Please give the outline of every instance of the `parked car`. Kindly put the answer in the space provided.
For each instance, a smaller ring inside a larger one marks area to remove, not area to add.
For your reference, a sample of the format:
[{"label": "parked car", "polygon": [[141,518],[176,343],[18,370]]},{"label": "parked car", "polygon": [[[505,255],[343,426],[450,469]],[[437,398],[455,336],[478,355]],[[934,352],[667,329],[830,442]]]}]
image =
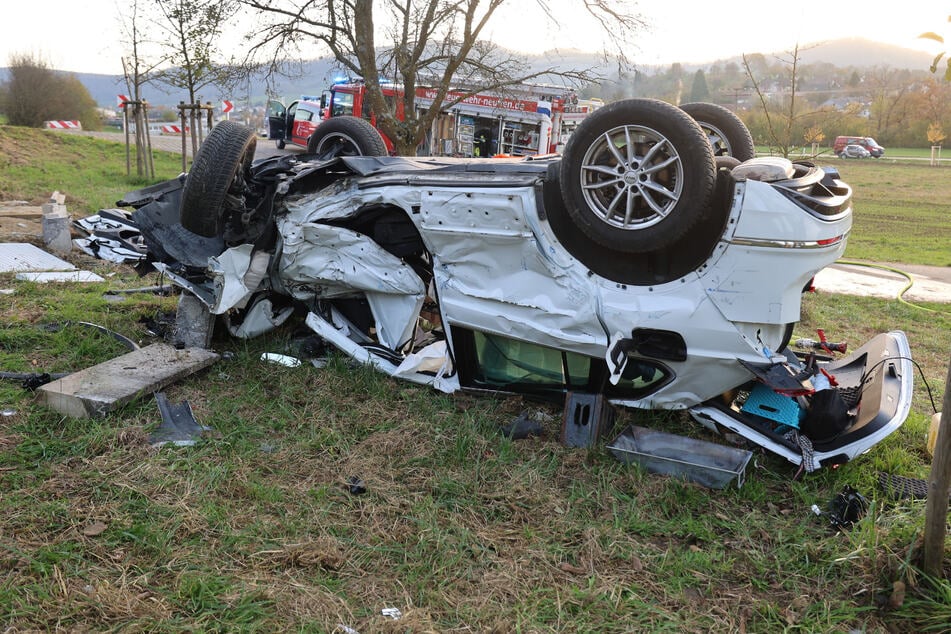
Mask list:
[{"label": "parked car", "polygon": [[275,141],[278,149],[284,149],[288,143],[313,150],[314,134],[323,118],[323,106],[319,101],[301,100],[295,101],[285,107],[281,102],[273,100],[268,103],[268,114],[267,118],[268,132],[267,137]]},{"label": "parked car", "polygon": [[[847,461],[868,450],[904,423],[911,404],[912,372],[909,344],[901,331],[879,334],[846,358],[793,354],[787,347],[813,276],[843,253],[852,222],[851,190],[834,169],[774,158],[715,157],[709,122],[699,122],[678,108],[657,100],[633,99],[605,106],[583,120],[560,157],[490,161],[383,156],[378,133],[362,118],[334,117],[342,129],[315,154],[274,157],[253,162],[255,134],[234,121],[219,124],[197,154],[188,176],[127,196],[157,268],[201,299],[235,336],[256,336],[303,312],[308,327],[348,356],[392,376],[449,391],[463,389],[530,394],[564,401],[567,392],[600,393],[621,407],[684,410],[711,429],[729,429],[809,470]],[[745,128],[727,133],[732,148],[747,147]],[[790,410],[783,419],[769,411]]]},{"label": "parked car", "polygon": [[851,144],[844,147],[842,151],[837,155],[841,158],[869,158],[872,154],[862,146],[854,144]]},{"label": "parked car", "polygon": [[846,146],[851,145],[857,145],[865,149],[873,158],[881,158],[884,154],[886,150],[871,137],[845,136],[837,136],[833,144],[833,151],[838,156],[842,156]]}]

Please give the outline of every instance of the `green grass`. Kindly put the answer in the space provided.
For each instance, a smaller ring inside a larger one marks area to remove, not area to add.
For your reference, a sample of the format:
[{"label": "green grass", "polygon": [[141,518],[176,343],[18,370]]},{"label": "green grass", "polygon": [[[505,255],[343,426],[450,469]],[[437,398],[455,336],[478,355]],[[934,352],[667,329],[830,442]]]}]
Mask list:
[{"label": "green grass", "polygon": [[[66,204],[73,215],[87,215],[97,212],[101,208],[111,208],[127,192],[149,184],[148,180],[136,177],[135,152],[133,147],[131,158],[131,176],[126,176],[125,146],[121,143],[50,131],[0,125],[0,200],[26,200],[35,203],[46,202],[52,192],[57,190],[66,195]],[[181,170],[181,158],[171,153],[155,151],[154,156],[156,180],[160,181],[175,177]]]},{"label": "green grass", "polygon": [[951,266],[951,166],[932,167],[928,165],[877,161],[839,161],[835,163],[845,181],[854,188],[854,221],[846,252],[846,257],[881,262]]},{"label": "green grass", "polygon": [[[362,632],[496,631],[501,632],[750,632],[941,631],[951,620],[951,583],[929,586],[914,567],[924,519],[924,503],[887,501],[876,484],[878,471],[926,478],[929,461],[923,449],[930,407],[923,381],[916,380],[913,413],[903,428],[853,463],[795,480],[793,466],[758,450],[741,490],[714,491],[645,473],[616,461],[602,449],[567,449],[558,442],[560,412],[554,407],[542,439],[510,441],[497,432],[520,411],[539,404],[469,395],[446,396],[334,359],[325,369],[264,366],[259,354],[285,351],[294,334],[290,326],[249,342],[218,336],[213,346],[234,356],[165,389],[171,402],[189,401],[199,421],[215,430],[195,447],[151,449],[146,436],[160,421],[154,402],[146,397],[100,420],[70,420],[46,409],[13,381],[0,381],[0,408],[17,411],[0,419],[0,623],[12,631],[334,631],[340,623]],[[103,298],[105,289],[150,284],[123,267],[75,256],[109,280],[93,285],[35,285],[0,275],[0,287],[16,291],[0,297],[0,370],[57,372],[87,367],[123,353],[120,343],[78,325],[51,331],[40,325],[78,319],[102,324],[146,344],[152,341],[138,319],[175,306],[175,299],[137,293],[118,303]],[[951,344],[951,318],[882,299],[807,294],[797,336],[810,336],[818,326],[853,345],[882,330],[904,329],[939,403]],[[894,172],[895,183],[879,183],[888,173],[846,172],[856,188],[856,214],[880,192],[906,186],[899,205],[911,219],[945,203],[943,185],[914,170]],[[835,532],[808,510],[811,503],[823,507],[847,483],[874,501],[871,514],[850,532]],[[623,411],[619,423],[637,422],[695,436],[709,437],[682,414],[655,415]],[[60,188],[49,181],[24,181],[4,168],[4,188]],[[114,161],[121,150],[93,142],[96,163]],[[903,243],[914,222],[895,224],[887,240]],[[899,606],[887,604],[896,580],[909,586]],[[352,495],[346,484],[351,476],[364,480],[366,494]],[[387,606],[403,611],[399,622],[381,616]],[[125,187],[123,161],[110,187]]]}]

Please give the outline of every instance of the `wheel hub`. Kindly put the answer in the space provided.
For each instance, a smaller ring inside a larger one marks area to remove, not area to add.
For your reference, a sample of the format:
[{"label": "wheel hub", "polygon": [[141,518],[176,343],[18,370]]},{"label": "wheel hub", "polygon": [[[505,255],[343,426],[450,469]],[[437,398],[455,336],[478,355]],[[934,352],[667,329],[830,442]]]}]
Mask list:
[{"label": "wheel hub", "polygon": [[602,222],[622,230],[639,230],[653,225],[665,219],[679,199],[682,185],[680,157],[665,136],[655,130],[641,126],[621,126],[607,132],[593,142],[584,156],[582,168],[583,192],[589,208]]}]

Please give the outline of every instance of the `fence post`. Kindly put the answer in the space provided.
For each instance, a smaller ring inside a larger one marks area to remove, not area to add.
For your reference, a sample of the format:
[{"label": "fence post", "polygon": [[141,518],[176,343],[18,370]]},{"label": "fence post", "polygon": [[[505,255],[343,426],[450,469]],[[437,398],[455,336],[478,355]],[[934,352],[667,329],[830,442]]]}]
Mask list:
[{"label": "fence post", "polygon": [[951,417],[951,362],[949,362],[941,415],[931,471],[928,482],[923,553],[923,572],[933,579],[943,578],[943,563],[949,496],[951,489]]},{"label": "fence post", "polygon": [[184,101],[180,101],[178,107],[180,115],[181,127],[181,146],[182,168],[183,173],[187,171],[187,153],[186,134],[187,128],[185,104]]},{"label": "fence post", "polygon": [[127,176],[130,176],[131,170],[130,148],[129,127],[129,121],[128,102],[124,102],[122,105],[123,115],[123,123],[126,151],[126,158]]}]

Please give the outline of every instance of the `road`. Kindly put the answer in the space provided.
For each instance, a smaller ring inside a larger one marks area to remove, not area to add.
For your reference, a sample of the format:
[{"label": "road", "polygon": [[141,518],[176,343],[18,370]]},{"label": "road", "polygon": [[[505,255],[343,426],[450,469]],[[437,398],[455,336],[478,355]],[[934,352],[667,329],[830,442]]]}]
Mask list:
[{"label": "road", "polygon": [[[302,153],[303,149],[290,146],[283,151],[276,148],[275,142],[259,137],[255,152],[255,160],[281,154]],[[150,138],[152,149],[177,153],[181,153],[182,149],[181,136],[161,135],[155,135]],[[113,132],[67,130],[59,130],[58,133],[86,136],[121,143],[125,143],[124,134]],[[192,157],[190,139],[186,146],[186,155]],[[134,145],[134,137],[130,137],[130,138]]]}]

